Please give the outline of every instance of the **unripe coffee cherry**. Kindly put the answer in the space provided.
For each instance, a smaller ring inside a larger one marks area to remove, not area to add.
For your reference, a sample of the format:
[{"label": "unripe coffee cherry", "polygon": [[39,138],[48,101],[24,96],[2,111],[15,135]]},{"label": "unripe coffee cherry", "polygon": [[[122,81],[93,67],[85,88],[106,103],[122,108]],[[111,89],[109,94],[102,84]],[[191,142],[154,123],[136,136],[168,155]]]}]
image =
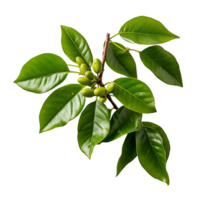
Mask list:
[{"label": "unripe coffee cherry", "polygon": [[94,90],[89,88],[86,88],[82,90],[81,93],[83,96],[88,97],[93,97],[94,95]]},{"label": "unripe coffee cherry", "polygon": [[89,78],[91,80],[92,80],[96,77],[95,76],[91,71],[86,71],[85,74],[85,76]]},{"label": "unripe coffee cherry", "polygon": [[93,83],[91,80],[86,77],[79,77],[78,80],[79,83],[83,85],[86,85],[91,86]]},{"label": "unripe coffee cherry", "polygon": [[80,57],[76,57],[76,62],[80,67],[82,63],[86,63],[85,64],[87,63]]},{"label": "unripe coffee cherry", "polygon": [[107,92],[111,93],[114,92],[116,83],[112,82],[108,84],[107,89],[106,87]]},{"label": "unripe coffee cherry", "polygon": [[88,66],[84,63],[82,64],[81,64],[80,68],[79,68],[81,73],[84,75],[85,75],[85,72],[88,71],[89,71],[89,70]]},{"label": "unripe coffee cherry", "polygon": [[107,97],[106,96],[104,97],[99,97],[99,101],[102,103],[107,103]]},{"label": "unripe coffee cherry", "polygon": [[106,89],[103,87],[99,87],[94,90],[94,94],[97,96],[106,96]]},{"label": "unripe coffee cherry", "polygon": [[92,67],[95,73],[97,73],[97,74],[101,72],[102,70],[102,64],[100,60],[99,59],[95,59],[93,62]]}]

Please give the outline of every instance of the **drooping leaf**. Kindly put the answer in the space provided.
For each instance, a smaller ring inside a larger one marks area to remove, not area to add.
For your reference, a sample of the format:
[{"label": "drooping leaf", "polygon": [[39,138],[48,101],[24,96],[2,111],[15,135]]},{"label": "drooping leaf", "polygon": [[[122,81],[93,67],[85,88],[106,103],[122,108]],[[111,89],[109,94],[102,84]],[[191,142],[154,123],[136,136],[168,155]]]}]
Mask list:
[{"label": "drooping leaf", "polygon": [[162,23],[152,18],[144,16],[140,16],[132,19],[126,22],[121,28],[119,32],[120,36],[126,41],[131,43],[146,44],[146,45],[153,44],[158,44],[167,42],[174,39],[179,38],[178,36],[172,33],[168,30],[166,28]]},{"label": "drooping leaf", "polygon": [[[126,76],[131,77],[137,78],[136,64],[131,54],[122,50],[113,44],[114,43],[109,42],[108,44],[106,56],[106,62],[109,67],[114,71],[118,73]],[[122,45],[116,42],[115,42],[117,45],[124,49],[126,48]]]},{"label": "drooping leaf", "polygon": [[113,109],[108,109],[109,115],[109,120],[111,118]]},{"label": "drooping leaf", "polygon": [[154,73],[157,78],[166,83],[172,85],[183,86],[181,74],[180,70],[179,65],[176,59],[172,54],[165,50],[160,46],[155,45],[157,46],[152,46],[147,48],[140,52],[140,57],[144,65]]},{"label": "drooping leaf", "polygon": [[89,46],[86,40],[79,32],[74,29],[70,27],[65,26],[61,26],[62,34],[61,42],[64,53],[66,54],[71,61],[76,62],[76,57],[80,57],[84,60],[85,60],[89,67],[90,66],[91,66],[93,61],[93,57]]},{"label": "drooping leaf", "polygon": [[85,102],[85,97],[81,95],[81,91],[84,87],[78,84],[70,84],[65,86],[64,86],[56,90],[47,98],[42,107],[40,113],[39,117],[40,125],[40,133],[51,130],[52,129],[66,125],[66,124],[77,116],[78,116],[82,109],[83,109]]},{"label": "drooping leaf", "polygon": [[114,140],[126,134],[137,131],[140,129],[141,124],[142,114],[141,113],[137,113],[126,108],[127,107],[122,106],[114,113],[111,119],[110,126],[110,131],[106,138],[102,141],[105,142],[109,142]]},{"label": "drooping leaf", "polygon": [[156,112],[155,103],[153,95],[151,91],[147,85],[141,81],[137,79],[133,78],[119,78],[114,81],[116,84],[115,89],[113,93],[116,98],[126,107],[131,110],[140,113],[151,113]]},{"label": "drooping leaf", "polygon": [[86,156],[90,159],[94,148],[96,144],[100,143],[107,135],[109,132],[110,126],[109,113],[107,108],[104,104],[97,100],[97,101],[90,103],[84,110],[81,114],[78,125],[78,143],[81,150]]},{"label": "drooping leaf", "polygon": [[161,136],[163,140],[163,145],[165,149],[166,155],[166,160],[168,160],[170,152],[170,144],[167,136],[163,129],[159,126],[158,125],[151,122],[142,122],[143,126],[146,127],[156,130]]},{"label": "drooping leaf", "polygon": [[67,65],[64,60],[60,57],[54,54],[49,53],[45,53],[37,56],[29,60],[22,68],[20,73],[18,77],[14,82],[15,83],[25,90],[36,93],[43,93],[48,91],[52,89],[61,83],[65,80],[69,72],[69,69]]},{"label": "drooping leaf", "polygon": [[137,132],[136,133],[136,149],[138,158],[140,162],[140,163],[147,172],[153,177],[168,184],[169,186],[169,177],[166,168],[166,155],[165,150],[163,144],[163,140],[160,134],[155,130],[151,128],[147,127],[141,127],[141,129]]},{"label": "drooping leaf", "polygon": [[118,161],[117,166],[117,172],[116,176],[118,176],[122,170],[123,170],[125,166],[129,164],[137,155],[136,150],[135,133],[134,131],[133,133],[129,133],[126,137],[125,141],[124,141],[122,149],[122,153]]}]

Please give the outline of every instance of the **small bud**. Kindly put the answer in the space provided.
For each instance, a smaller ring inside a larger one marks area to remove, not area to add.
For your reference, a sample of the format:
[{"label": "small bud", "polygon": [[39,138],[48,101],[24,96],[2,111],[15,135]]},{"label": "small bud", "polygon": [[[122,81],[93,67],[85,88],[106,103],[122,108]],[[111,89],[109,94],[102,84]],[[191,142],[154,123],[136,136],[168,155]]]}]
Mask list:
[{"label": "small bud", "polygon": [[91,80],[95,79],[95,75],[90,71],[86,71],[85,74],[85,76],[89,78]]},{"label": "small bud", "polygon": [[104,97],[100,97],[99,100],[100,102],[105,103],[107,99],[107,97],[105,95]]}]

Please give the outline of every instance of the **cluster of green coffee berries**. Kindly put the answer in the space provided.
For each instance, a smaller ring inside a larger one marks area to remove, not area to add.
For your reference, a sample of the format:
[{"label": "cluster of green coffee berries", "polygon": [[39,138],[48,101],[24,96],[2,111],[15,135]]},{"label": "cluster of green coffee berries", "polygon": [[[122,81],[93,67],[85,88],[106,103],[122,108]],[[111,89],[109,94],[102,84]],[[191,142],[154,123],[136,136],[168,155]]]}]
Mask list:
[{"label": "cluster of green coffee berries", "polygon": [[98,75],[96,76],[95,76],[86,63],[81,57],[76,57],[76,63],[78,64],[81,76],[82,74],[83,76],[78,78],[78,81],[81,85],[90,86],[90,88],[84,88],[81,92],[82,95],[89,98],[92,97],[97,96],[99,97],[99,101],[103,103],[106,102],[107,98],[107,93],[113,92],[115,84],[114,83],[110,83],[107,87],[106,89],[103,87],[95,87],[99,78],[99,74],[102,70],[102,64],[100,60],[99,59],[95,59],[92,64],[92,67],[93,71]]}]

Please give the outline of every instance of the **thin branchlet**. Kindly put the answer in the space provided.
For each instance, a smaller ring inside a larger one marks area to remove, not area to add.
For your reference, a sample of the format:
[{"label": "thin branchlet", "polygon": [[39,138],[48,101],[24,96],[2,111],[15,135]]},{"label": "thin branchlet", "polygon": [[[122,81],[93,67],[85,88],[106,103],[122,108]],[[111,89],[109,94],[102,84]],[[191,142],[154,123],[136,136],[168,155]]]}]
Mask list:
[{"label": "thin branchlet", "polygon": [[[99,78],[97,82],[99,86],[104,87],[104,85],[102,81],[103,74],[104,72],[104,68],[106,56],[107,49],[110,38],[110,34],[108,32],[106,35],[106,39],[105,43],[103,56],[102,59],[102,70],[99,76]],[[118,109],[117,105],[116,105],[109,94],[107,94],[107,98],[111,103],[112,104],[114,109]]]}]

